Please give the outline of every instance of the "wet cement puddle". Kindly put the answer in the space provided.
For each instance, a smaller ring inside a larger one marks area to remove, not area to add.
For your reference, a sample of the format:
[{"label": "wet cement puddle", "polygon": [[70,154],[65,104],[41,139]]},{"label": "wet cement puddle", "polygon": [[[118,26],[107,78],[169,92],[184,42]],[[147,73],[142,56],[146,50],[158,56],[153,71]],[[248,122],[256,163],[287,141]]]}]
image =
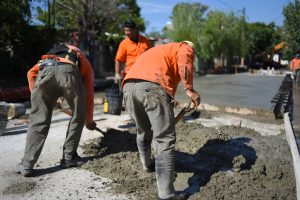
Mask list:
[{"label": "wet cement puddle", "polygon": [[[176,189],[184,192],[189,195],[189,199],[205,200],[210,199],[296,199],[296,192],[292,161],[288,145],[284,135],[270,136],[262,136],[253,130],[246,128],[231,126],[224,126],[217,128],[213,127],[209,128],[196,123],[186,123],[181,121],[176,126],[176,133],[177,137],[176,148],[176,170],[175,185]],[[156,199],[156,192],[155,172],[150,173],[146,173],[142,170],[137,150],[135,139],[135,128],[131,128],[127,131],[120,131],[112,129],[108,130],[104,137],[93,140],[83,146],[86,154],[95,155],[95,159],[84,164],[82,168],[92,171],[104,177],[110,178],[114,180],[114,184],[113,191],[117,193],[132,193],[139,199]]]}]

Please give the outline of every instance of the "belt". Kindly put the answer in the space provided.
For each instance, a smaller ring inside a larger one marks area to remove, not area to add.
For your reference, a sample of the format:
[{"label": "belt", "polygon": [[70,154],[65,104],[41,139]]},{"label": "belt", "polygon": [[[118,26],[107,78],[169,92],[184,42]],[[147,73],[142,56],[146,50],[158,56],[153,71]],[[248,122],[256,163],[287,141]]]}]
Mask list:
[{"label": "belt", "polygon": [[44,60],[39,66],[41,70],[42,69],[46,67],[53,66],[55,66],[68,64],[70,63],[60,62],[59,62],[53,59],[48,59]]},{"label": "belt", "polygon": [[129,83],[134,83],[147,82],[155,84],[160,86],[160,84],[158,83],[152,82],[147,80],[139,79],[128,79],[126,80],[125,80],[124,84]]},{"label": "belt", "polygon": [[125,80],[125,83],[133,83],[144,82],[148,82],[150,81],[139,79],[129,79]]}]

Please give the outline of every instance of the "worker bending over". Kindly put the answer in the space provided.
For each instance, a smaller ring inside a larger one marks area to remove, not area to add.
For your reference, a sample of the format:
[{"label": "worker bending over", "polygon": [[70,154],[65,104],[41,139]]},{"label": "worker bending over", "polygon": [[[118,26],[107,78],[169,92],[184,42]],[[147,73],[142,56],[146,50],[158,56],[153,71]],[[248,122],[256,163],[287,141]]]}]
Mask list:
[{"label": "worker bending over", "polygon": [[193,103],[192,109],[196,108],[200,103],[200,95],[193,89],[193,76],[194,46],[192,42],[188,41],[182,42],[165,44],[151,48],[138,57],[136,61],[128,72],[123,81],[123,89],[125,106],[129,114],[135,120],[137,131],[137,144],[143,169],[146,171],[151,171],[151,164],[154,162],[151,159],[151,143],[154,151],[156,176],[158,192],[158,199],[185,199],[185,194],[176,194],[173,183],[174,179],[175,155],[175,145],[176,139],[175,132],[174,109],[173,111],[174,98],[178,84],[181,80],[187,95]]},{"label": "worker bending over", "polygon": [[96,125],[93,119],[94,95],[94,75],[92,67],[90,63],[82,52],[76,47],[62,43],[56,45],[45,55],[43,55],[41,60],[32,68],[27,73],[31,95],[31,100],[30,123],[28,127],[25,150],[22,161],[16,167],[16,172],[20,173],[24,176],[31,176],[33,173],[33,168],[39,157],[45,142],[50,127],[53,109],[59,97],[64,97],[69,105],[72,112],[72,116],[68,126],[65,142],[63,146],[63,153],[60,165],[63,168],[73,167],[83,164],[81,159],[76,152],[81,136],[84,124],[87,129],[94,130]]}]

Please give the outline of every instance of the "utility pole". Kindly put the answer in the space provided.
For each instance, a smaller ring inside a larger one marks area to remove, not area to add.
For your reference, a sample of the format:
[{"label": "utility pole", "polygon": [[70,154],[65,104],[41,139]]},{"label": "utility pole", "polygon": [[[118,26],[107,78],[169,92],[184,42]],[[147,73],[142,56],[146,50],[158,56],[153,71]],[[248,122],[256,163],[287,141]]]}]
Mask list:
[{"label": "utility pole", "polygon": [[[245,22],[246,12],[245,7],[243,7],[242,12],[242,26],[241,41],[241,57],[240,66],[244,67],[242,66],[244,66],[244,62],[245,50],[244,50],[246,45],[245,44]],[[237,69],[236,72],[237,74]]]}]

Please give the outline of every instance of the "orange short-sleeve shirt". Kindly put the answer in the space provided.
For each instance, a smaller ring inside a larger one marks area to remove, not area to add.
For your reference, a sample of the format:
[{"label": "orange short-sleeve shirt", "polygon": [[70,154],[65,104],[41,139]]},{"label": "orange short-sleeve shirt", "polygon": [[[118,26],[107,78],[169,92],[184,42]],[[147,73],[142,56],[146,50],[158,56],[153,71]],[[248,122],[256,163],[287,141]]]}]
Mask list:
[{"label": "orange short-sleeve shirt", "polygon": [[141,35],[139,35],[138,43],[133,42],[133,41],[128,38],[125,38],[120,44],[116,55],[115,60],[126,64],[125,67],[125,74],[128,73],[129,70],[135,61],[136,61],[137,57],[150,48],[149,42],[148,39]]},{"label": "orange short-sleeve shirt", "polygon": [[181,81],[185,89],[193,89],[193,67],[194,53],[192,48],[186,43],[181,42],[179,43],[171,43],[153,47],[138,57],[136,61],[133,65],[128,73],[125,77],[123,81],[123,86],[127,79],[140,79],[160,84],[172,97],[175,95],[179,82]]},{"label": "orange short-sleeve shirt", "polygon": [[300,69],[300,58],[296,58],[292,59],[292,60],[290,64],[290,70],[293,70],[291,71],[298,69]]}]

